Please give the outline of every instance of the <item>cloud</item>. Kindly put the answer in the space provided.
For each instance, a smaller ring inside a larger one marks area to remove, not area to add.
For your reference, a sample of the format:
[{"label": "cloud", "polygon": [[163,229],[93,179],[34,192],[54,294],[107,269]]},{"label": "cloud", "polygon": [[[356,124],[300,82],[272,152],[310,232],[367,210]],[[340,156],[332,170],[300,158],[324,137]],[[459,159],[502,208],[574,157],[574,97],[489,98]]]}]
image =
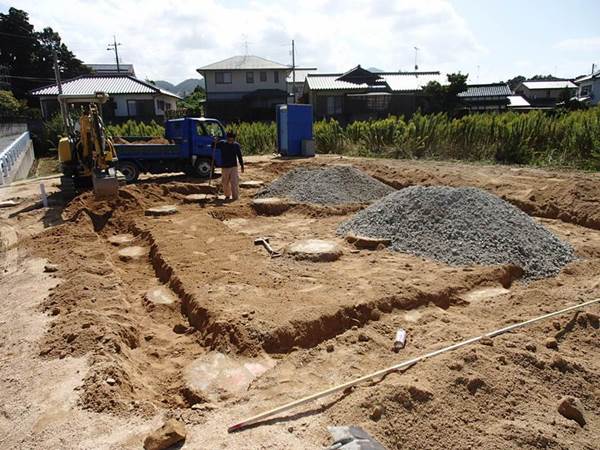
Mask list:
[{"label": "cloud", "polygon": [[557,49],[570,52],[587,53],[596,53],[600,52],[600,36],[591,36],[593,37],[573,38],[567,39],[557,42],[554,47]]},{"label": "cloud", "polygon": [[344,71],[358,64],[379,67],[386,70],[411,69],[414,64],[414,46],[419,47],[419,68],[432,70],[459,71],[463,62],[473,60],[487,54],[449,0],[418,1],[414,0],[306,0],[302,2],[278,0],[221,1],[117,0],[98,2],[87,0],[19,0],[19,8],[26,10],[37,29],[50,26],[60,33],[67,45],[85,62],[112,62],[113,54],[105,50],[114,33],[122,44],[119,48],[123,63],[133,63],[138,76],[175,82],[198,75],[195,68],[244,52],[244,41],[248,42],[249,52],[278,62],[291,64],[290,40],[295,38],[297,50],[297,65],[315,66],[324,71]]}]

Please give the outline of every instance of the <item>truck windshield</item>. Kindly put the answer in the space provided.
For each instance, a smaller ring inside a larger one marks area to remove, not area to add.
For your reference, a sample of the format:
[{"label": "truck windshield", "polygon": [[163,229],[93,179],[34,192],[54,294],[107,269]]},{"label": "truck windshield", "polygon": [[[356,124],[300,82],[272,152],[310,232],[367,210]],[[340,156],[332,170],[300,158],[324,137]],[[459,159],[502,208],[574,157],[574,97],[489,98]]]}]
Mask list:
[{"label": "truck windshield", "polygon": [[219,138],[224,136],[224,132],[220,124],[216,122],[197,122],[197,131],[198,135],[202,136],[219,137]]}]

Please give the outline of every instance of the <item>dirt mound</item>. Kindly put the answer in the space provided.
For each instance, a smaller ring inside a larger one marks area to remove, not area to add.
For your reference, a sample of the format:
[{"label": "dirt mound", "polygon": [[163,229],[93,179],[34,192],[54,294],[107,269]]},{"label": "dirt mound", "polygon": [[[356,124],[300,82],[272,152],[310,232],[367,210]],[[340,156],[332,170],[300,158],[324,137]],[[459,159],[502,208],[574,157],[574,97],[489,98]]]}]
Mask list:
[{"label": "dirt mound", "polygon": [[391,193],[394,189],[353,167],[340,165],[336,166],[311,168],[297,168],[283,175],[267,187],[260,190],[255,197],[261,198],[284,197],[301,203],[328,204],[340,204],[369,203]]},{"label": "dirt mound", "polygon": [[357,214],[338,228],[338,234],[354,233],[368,237],[390,239],[392,249],[442,261],[452,265],[486,264],[514,264],[523,268],[527,279],[533,279],[556,275],[564,265],[575,259],[573,248],[520,210],[499,198],[482,190],[474,188],[427,187],[419,186],[407,188],[391,194]]}]

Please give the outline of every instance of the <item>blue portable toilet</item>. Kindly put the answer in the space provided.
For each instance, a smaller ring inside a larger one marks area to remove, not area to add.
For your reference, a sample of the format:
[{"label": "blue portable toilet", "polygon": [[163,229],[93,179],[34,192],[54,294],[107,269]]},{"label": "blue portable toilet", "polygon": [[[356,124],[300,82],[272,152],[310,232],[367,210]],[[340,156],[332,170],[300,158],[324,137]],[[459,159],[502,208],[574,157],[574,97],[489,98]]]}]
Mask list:
[{"label": "blue portable toilet", "polygon": [[[284,156],[308,156],[308,153],[303,153],[303,141],[305,141],[304,148],[312,143],[313,135],[313,119],[312,106],[304,104],[288,104],[277,106],[276,113],[278,148],[280,154]],[[313,151],[311,156],[315,154]]]}]

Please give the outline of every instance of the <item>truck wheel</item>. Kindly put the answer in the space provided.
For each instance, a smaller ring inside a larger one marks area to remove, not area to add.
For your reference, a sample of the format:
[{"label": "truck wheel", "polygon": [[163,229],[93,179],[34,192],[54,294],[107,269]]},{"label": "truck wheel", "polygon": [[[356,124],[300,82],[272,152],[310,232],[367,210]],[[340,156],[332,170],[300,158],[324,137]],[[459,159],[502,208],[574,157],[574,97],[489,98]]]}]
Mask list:
[{"label": "truck wheel", "polygon": [[127,183],[131,183],[135,182],[138,178],[140,173],[139,167],[134,163],[130,161],[123,161],[118,163],[118,169],[123,175]]},{"label": "truck wheel", "polygon": [[194,166],[193,175],[200,178],[210,178],[212,175],[211,171],[213,170],[212,164],[210,159],[206,159],[196,159]]}]

